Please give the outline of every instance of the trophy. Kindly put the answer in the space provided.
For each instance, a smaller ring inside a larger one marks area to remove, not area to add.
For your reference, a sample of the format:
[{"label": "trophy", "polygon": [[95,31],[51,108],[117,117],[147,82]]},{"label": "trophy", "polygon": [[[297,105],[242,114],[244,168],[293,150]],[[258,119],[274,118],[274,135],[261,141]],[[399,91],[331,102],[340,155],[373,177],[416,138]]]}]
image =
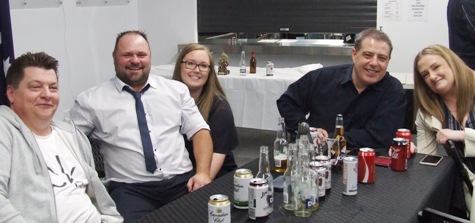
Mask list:
[{"label": "trophy", "polygon": [[218,75],[227,75],[231,72],[227,69],[228,64],[229,66],[228,59],[229,59],[228,55],[223,52],[222,52],[220,56],[219,55],[218,68]]}]

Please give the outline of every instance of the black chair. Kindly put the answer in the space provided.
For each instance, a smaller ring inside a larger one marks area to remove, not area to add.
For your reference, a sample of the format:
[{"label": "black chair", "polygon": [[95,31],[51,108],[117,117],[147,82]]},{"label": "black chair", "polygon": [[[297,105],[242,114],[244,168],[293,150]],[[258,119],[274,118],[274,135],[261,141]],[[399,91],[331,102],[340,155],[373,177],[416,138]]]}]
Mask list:
[{"label": "black chair", "polygon": [[469,177],[469,176],[468,172],[466,168],[464,168],[463,161],[463,154],[461,154],[461,150],[457,148],[455,144],[452,140],[448,140],[444,147],[447,154],[454,159],[456,168],[458,172],[459,172],[461,176],[463,181],[467,187],[471,195],[473,196],[473,185]]},{"label": "black chair", "polygon": [[96,171],[97,171],[99,178],[104,178],[105,176],[104,165],[103,156],[101,152],[100,151],[100,147],[98,142],[90,138],[89,139],[89,140],[91,144],[93,157]]},{"label": "black chair", "polygon": [[439,211],[429,208],[425,208],[424,210],[419,212],[418,215],[418,222],[421,223],[470,223],[470,221]]}]

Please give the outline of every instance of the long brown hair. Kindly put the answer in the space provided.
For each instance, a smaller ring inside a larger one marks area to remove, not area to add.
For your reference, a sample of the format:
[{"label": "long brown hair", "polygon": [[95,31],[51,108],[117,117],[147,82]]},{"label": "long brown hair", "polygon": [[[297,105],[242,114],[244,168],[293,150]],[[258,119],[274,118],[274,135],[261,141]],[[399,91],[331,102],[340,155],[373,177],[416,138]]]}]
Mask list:
[{"label": "long brown hair", "polygon": [[214,60],[208,47],[198,44],[194,43],[190,43],[185,46],[181,51],[176,61],[172,79],[182,82],[181,73],[181,65],[184,58],[187,54],[193,51],[198,50],[202,50],[206,52],[209,58],[210,64],[209,74],[208,79],[204,86],[200,96],[196,103],[205,121],[208,122],[209,115],[213,102],[215,95],[225,100],[226,98],[225,93],[219,82],[215,69]]},{"label": "long brown hair", "polygon": [[454,86],[456,89],[457,104],[456,102],[457,112],[457,120],[464,129],[463,122],[464,118],[474,106],[475,92],[475,84],[474,71],[469,68],[455,53],[446,47],[438,44],[434,45],[431,45],[425,48],[416,55],[414,62],[414,81],[415,85],[414,92],[415,113],[419,108],[424,115],[431,115],[438,119],[445,128],[445,116],[443,108],[443,102],[440,96],[431,91],[424,81],[422,76],[418,69],[418,63],[421,58],[426,55],[437,55],[443,58],[451,69],[454,76]]}]

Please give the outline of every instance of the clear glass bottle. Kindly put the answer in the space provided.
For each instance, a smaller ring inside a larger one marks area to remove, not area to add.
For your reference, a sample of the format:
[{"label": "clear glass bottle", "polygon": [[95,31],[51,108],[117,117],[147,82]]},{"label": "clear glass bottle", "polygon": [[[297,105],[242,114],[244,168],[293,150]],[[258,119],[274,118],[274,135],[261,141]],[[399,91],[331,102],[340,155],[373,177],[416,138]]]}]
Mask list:
[{"label": "clear glass bottle", "polygon": [[269,186],[268,197],[269,207],[268,214],[272,213],[273,209],[273,194],[274,190],[273,183],[273,177],[271,173],[270,172],[270,165],[269,160],[268,147],[266,146],[260,146],[259,168],[258,172],[255,177],[257,178],[261,178],[266,179]]},{"label": "clear glass bottle", "polygon": [[278,127],[276,131],[276,138],[274,141],[274,152],[273,156],[274,160],[274,168],[275,172],[281,173],[285,171],[287,167],[287,146],[286,133],[286,129],[284,119],[283,117],[279,117],[278,120]]},{"label": "clear glass bottle", "polygon": [[298,187],[293,190],[299,192],[295,193],[297,197],[297,203],[296,208],[294,211],[294,215],[298,217],[310,217],[312,214],[313,200],[312,193],[312,189],[311,174],[309,166],[310,158],[308,150],[309,150],[309,143],[307,135],[301,135],[298,146],[298,163],[297,161],[299,175],[298,182]]},{"label": "clear glass bottle", "polygon": [[241,76],[245,76],[246,74],[246,64],[245,59],[246,61],[245,55],[245,51],[242,51],[241,54],[240,67],[240,74]]},{"label": "clear glass bottle", "polygon": [[251,74],[256,73],[256,62],[255,53],[253,52],[251,53],[250,66],[250,72]]},{"label": "clear glass bottle", "polygon": [[286,210],[293,211],[296,209],[296,205],[297,203],[295,199],[294,192],[294,188],[296,185],[296,181],[297,167],[296,162],[297,164],[297,145],[294,143],[290,143],[288,146],[287,167],[283,175],[284,179],[283,188],[283,208]]}]

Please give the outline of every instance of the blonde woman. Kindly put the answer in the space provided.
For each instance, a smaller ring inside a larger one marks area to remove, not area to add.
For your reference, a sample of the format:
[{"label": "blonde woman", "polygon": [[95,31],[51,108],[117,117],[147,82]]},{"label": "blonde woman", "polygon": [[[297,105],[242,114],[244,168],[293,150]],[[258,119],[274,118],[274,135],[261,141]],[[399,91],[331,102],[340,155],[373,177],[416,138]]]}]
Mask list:
[{"label": "blonde woman", "polygon": [[[191,43],[185,46],[182,50],[177,59],[173,75],[173,79],[184,83],[189,89],[191,95],[194,99],[203,117],[210,127],[213,144],[213,154],[210,173],[211,179],[217,178],[229,172],[234,171],[237,167],[232,151],[238,146],[239,142],[232,111],[217,77],[214,65],[214,61],[209,49],[203,45]],[[193,146],[190,141],[186,141],[186,146],[190,154],[190,158],[194,165]]]},{"label": "blonde woman", "polygon": [[[465,156],[464,160],[465,166],[469,173],[473,183],[474,176],[475,158],[475,110],[474,106],[475,94],[475,82],[474,71],[469,68],[453,51],[441,45],[432,45],[423,49],[416,57],[414,63],[414,77],[415,87],[414,92],[415,100],[417,135],[417,145],[419,153],[432,154],[437,154],[437,148],[439,144],[445,144],[448,140],[452,140],[462,151]],[[461,178],[457,178],[451,208],[452,213],[461,217],[467,218],[462,196]],[[465,187],[466,203],[470,211],[471,197]]]}]

